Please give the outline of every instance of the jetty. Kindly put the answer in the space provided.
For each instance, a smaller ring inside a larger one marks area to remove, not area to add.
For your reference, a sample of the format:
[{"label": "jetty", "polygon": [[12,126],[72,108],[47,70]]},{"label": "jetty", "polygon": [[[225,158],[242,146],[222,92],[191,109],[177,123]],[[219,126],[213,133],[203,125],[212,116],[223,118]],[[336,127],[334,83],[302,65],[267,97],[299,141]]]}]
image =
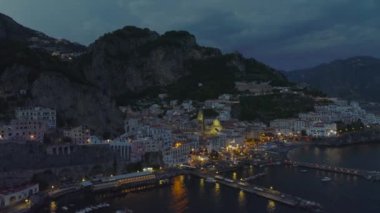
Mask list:
[{"label": "jetty", "polygon": [[379,181],[380,181],[380,171],[371,171],[363,170],[348,168],[334,166],[330,165],[315,163],[301,162],[297,161],[285,160],[284,163],[289,165],[308,168],[313,169],[331,172],[339,173],[348,175],[352,175],[362,177],[368,180]]},{"label": "jetty", "polygon": [[[287,205],[294,207],[302,208],[314,212],[321,212],[322,208],[321,204],[295,196],[278,191],[271,188],[267,188],[251,184],[238,184],[241,182],[225,178],[222,178],[218,176],[216,179],[215,177],[216,183],[243,191],[249,193],[268,199]],[[214,176],[202,173],[196,172],[195,171],[190,174],[202,178],[214,178]],[[262,173],[255,176],[257,177],[265,175]],[[251,179],[254,179],[252,175]]]},{"label": "jetty", "polygon": [[273,189],[263,187],[255,185],[244,186],[236,182],[232,182],[218,179],[216,182],[223,185],[237,189],[239,189],[245,192],[254,194],[261,197],[294,207],[297,207],[307,209],[314,212],[318,212],[322,210],[322,205],[316,202],[307,200],[299,197],[284,193],[281,192]]},{"label": "jetty", "polygon": [[249,182],[247,181],[252,181],[256,179],[264,176],[268,174],[265,172],[261,173],[248,177],[240,179],[243,181]]}]

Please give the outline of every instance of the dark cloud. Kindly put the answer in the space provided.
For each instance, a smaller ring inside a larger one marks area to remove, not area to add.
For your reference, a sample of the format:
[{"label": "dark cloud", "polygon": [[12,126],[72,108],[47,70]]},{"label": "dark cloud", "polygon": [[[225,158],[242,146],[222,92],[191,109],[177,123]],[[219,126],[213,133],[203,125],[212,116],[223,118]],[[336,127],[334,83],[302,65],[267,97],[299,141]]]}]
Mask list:
[{"label": "dark cloud", "polygon": [[309,66],[335,59],[359,55],[365,55],[380,56],[379,28],[380,18],[380,0],[320,0],[316,1],[304,0],[209,0],[104,0],[0,0],[1,10],[23,24],[45,32],[53,36],[66,38],[88,44],[104,33],[128,25],[135,25],[141,27],[148,27],[161,33],[168,30],[187,30],[196,35],[201,44],[218,47],[227,52],[238,50],[247,56],[254,57],[280,69],[291,69]]}]

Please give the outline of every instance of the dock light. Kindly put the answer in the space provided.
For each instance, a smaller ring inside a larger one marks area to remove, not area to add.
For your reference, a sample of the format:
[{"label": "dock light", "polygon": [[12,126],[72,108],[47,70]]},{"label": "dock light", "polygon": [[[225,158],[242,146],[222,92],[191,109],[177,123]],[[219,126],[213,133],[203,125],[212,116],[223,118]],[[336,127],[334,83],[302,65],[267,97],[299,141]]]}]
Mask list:
[{"label": "dock light", "polygon": [[26,202],[24,203],[29,203],[29,200],[27,199],[23,200]]},{"label": "dock light", "polygon": [[273,190],[273,186],[270,186],[270,189]]}]

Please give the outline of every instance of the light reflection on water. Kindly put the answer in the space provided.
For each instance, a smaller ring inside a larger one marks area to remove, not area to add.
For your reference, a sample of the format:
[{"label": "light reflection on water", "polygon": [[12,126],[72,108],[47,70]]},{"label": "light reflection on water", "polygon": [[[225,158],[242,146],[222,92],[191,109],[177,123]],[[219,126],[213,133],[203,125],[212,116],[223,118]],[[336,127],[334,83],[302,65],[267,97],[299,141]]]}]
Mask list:
[{"label": "light reflection on water", "polygon": [[51,201],[50,204],[50,211],[51,213],[55,213],[57,210],[57,203],[55,201]]},{"label": "light reflection on water", "polygon": [[170,207],[173,211],[174,212],[184,212],[187,207],[189,203],[187,192],[187,189],[184,183],[184,176],[181,176],[174,178],[173,183],[171,187],[171,198],[172,196]]},{"label": "light reflection on water", "polygon": [[[113,198],[106,201],[95,201],[98,202],[109,202],[111,206],[120,209],[127,207],[137,212],[175,213],[180,212],[278,212],[292,213],[304,211],[251,195],[250,193],[237,190],[215,183],[209,183],[202,179],[186,176],[181,176],[173,179],[172,185],[150,190],[128,194],[124,197]],[[380,185],[366,180],[360,177],[310,169],[305,172],[299,172],[303,168],[289,166],[281,167],[256,168],[249,167],[236,171],[236,179],[251,176],[260,172],[267,171],[269,175],[256,179],[254,183],[268,188],[272,186],[280,191],[305,198],[310,200],[319,202],[323,205],[325,212],[351,212],[358,209],[362,212],[380,212],[379,199]],[[321,148],[316,151],[312,148],[296,150],[294,160],[324,163],[332,162],[329,155],[340,155],[341,164],[337,166],[376,170],[380,170],[379,164],[380,146],[362,147],[354,147],[340,148],[341,153]],[[82,202],[80,198],[73,201],[63,203],[58,200],[56,205],[61,206],[71,203]],[[332,182],[320,182],[324,176],[332,177]],[[234,174],[231,172],[224,175],[229,178],[233,178]],[[47,203],[46,213],[53,212]],[[56,213],[63,212],[58,207]],[[314,153],[319,152],[317,157]]]},{"label": "light reflection on water", "polygon": [[220,191],[220,184],[219,183],[215,183],[215,194],[218,195],[219,195]]},{"label": "light reflection on water", "polygon": [[238,198],[239,204],[240,208],[241,207],[245,206],[246,199],[245,194],[245,192],[241,190],[240,189],[239,196],[239,200]]},{"label": "light reflection on water", "polygon": [[276,203],[274,201],[270,200],[268,200],[267,208],[267,212],[271,213],[274,212],[275,212],[276,208]]},{"label": "light reflection on water", "polygon": [[201,178],[199,184],[200,193],[203,194],[205,189],[205,182],[204,178]]},{"label": "light reflection on water", "polygon": [[254,170],[252,166],[250,166],[248,172],[248,176],[252,176],[254,174]]},{"label": "light reflection on water", "polygon": [[342,157],[341,151],[338,149],[327,149],[325,153],[326,153],[326,155],[325,159],[328,159],[329,164],[334,165],[339,165],[341,163]]}]

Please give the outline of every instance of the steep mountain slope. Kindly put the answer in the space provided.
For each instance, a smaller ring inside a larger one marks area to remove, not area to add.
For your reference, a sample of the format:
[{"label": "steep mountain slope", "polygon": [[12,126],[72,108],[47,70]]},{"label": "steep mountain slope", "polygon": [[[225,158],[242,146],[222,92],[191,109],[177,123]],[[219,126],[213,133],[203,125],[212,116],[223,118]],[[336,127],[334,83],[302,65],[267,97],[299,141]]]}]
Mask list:
[{"label": "steep mountain slope", "polygon": [[[127,27],[102,36],[87,48],[66,41],[62,43],[39,32],[23,27],[6,16],[0,16],[0,24],[0,73],[0,118],[11,118],[15,107],[29,105],[39,105],[57,109],[59,125],[71,127],[79,124],[87,125],[98,134],[110,133],[115,135],[121,132],[123,127],[123,116],[116,106],[125,104],[132,97],[146,97],[150,95],[154,96],[161,92],[167,92],[173,98],[190,98],[203,100],[207,98],[214,98],[223,93],[234,92],[234,81],[261,81],[270,82],[275,85],[285,85],[289,83],[283,75],[275,70],[253,59],[247,59],[238,54],[222,54],[220,50],[198,45],[194,36],[187,32],[181,31],[171,31],[162,35],[148,29],[142,29],[134,27]],[[53,56],[53,51],[82,51],[82,55],[69,61]]]},{"label": "steep mountain slope", "polygon": [[[98,134],[102,134],[105,132],[115,133],[122,128],[122,124],[123,120],[122,115],[113,101],[109,97],[104,95],[101,90],[89,84],[85,79],[76,76],[76,70],[71,67],[71,62],[65,62],[56,57],[51,56],[51,51],[63,50],[64,51],[83,51],[85,47],[68,42],[62,43],[41,33],[25,28],[6,16],[0,15],[0,66],[0,119],[5,119],[7,120],[12,119],[15,107],[30,105],[40,105],[57,109],[58,113],[58,122],[60,126],[73,126],[82,124],[87,125]],[[47,42],[42,46],[32,46],[42,39]],[[39,39],[30,39],[34,37]]]},{"label": "steep mountain slope", "polygon": [[289,79],[298,82],[304,82],[310,84],[311,86],[321,90],[329,95],[341,97],[347,99],[351,99],[365,101],[380,102],[380,59],[369,57],[355,57],[343,60],[337,60],[327,64],[323,64],[313,68],[309,69],[294,71],[286,73]]},{"label": "steep mountain slope", "polygon": [[11,40],[25,40],[29,39],[29,38],[37,35],[37,32],[30,29],[24,27],[15,22],[13,19],[5,15],[0,13],[0,40],[6,39]]},{"label": "steep mountain slope", "polygon": [[[126,27],[112,33],[106,34],[90,45],[88,53],[83,56],[80,60],[80,66],[87,80],[102,89],[106,93],[115,98],[124,97],[129,97],[125,94],[135,94],[141,93],[152,88],[158,88],[158,91],[164,89],[168,86],[175,86],[176,90],[181,89],[172,84],[187,84],[186,89],[190,89],[197,90],[200,82],[205,87],[218,86],[221,80],[228,80],[228,90],[219,90],[212,93],[211,96],[215,96],[219,92],[227,92],[233,89],[233,82],[238,79],[264,81],[272,81],[276,83],[287,83],[286,78],[274,70],[252,59],[246,59],[238,54],[223,55],[220,50],[213,48],[199,46],[196,41],[195,37],[187,32],[181,31],[171,31],[161,35],[148,29],[142,29],[134,27]],[[180,94],[184,98],[192,96],[185,91]]]},{"label": "steep mountain slope", "polygon": [[25,44],[32,48],[40,49],[48,52],[49,53],[57,52],[64,53],[83,52],[86,48],[82,45],[75,43],[73,43],[63,39],[56,39],[48,36],[43,33],[27,28],[14,21],[13,19],[1,13],[0,14],[0,41],[7,41],[20,42]]}]

